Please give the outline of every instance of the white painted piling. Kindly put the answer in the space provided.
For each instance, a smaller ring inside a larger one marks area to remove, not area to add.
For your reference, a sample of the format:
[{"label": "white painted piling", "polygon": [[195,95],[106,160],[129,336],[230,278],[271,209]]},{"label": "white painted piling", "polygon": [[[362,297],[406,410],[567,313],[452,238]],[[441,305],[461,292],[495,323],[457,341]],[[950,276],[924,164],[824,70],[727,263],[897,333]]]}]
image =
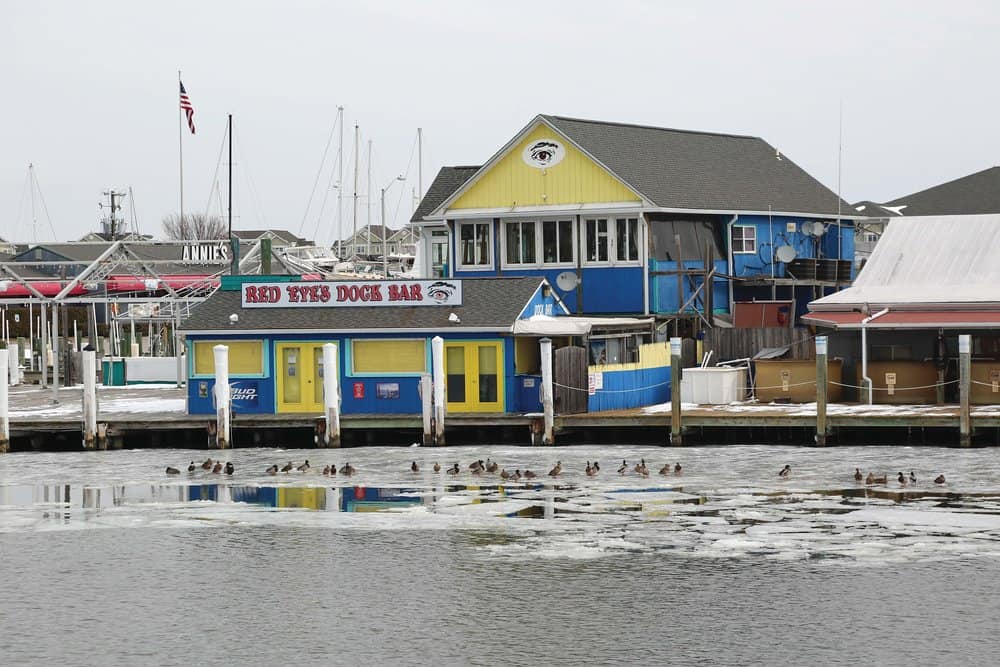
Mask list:
[{"label": "white painted piling", "polygon": [[229,377],[229,369],[228,346],[224,345],[217,345],[213,347],[215,367],[215,380],[216,424],[215,443],[217,448],[224,449],[230,447],[231,429],[231,391]]},{"label": "white painted piling", "polygon": [[14,342],[8,344],[8,360],[9,370],[8,377],[10,386],[17,386],[20,382],[20,347],[18,343]]},{"label": "white painted piling", "polygon": [[816,364],[816,403],[817,407],[816,416],[816,432],[815,441],[818,446],[825,446],[827,437],[827,398],[828,362],[827,354],[828,348],[828,337],[821,335],[815,338]]},{"label": "white painted piling", "polygon": [[[5,453],[9,451],[9,388],[6,382],[0,382],[0,453]],[[8,373],[9,351],[6,349],[0,349],[0,378]]]},{"label": "white painted piling", "polygon": [[446,381],[444,357],[444,341],[440,336],[435,336],[432,340],[433,393],[434,403],[434,443],[440,446],[445,444],[445,424],[446,406],[445,385]]},{"label": "white painted piling", "polygon": [[96,351],[83,351],[82,356],[83,398],[83,449],[95,449],[98,444],[97,421],[96,364]]},{"label": "white painted piling", "polygon": [[548,445],[554,444],[554,407],[553,372],[552,341],[548,337],[540,339],[541,381],[541,398],[543,409],[544,421],[543,444]]},{"label": "white painted piling", "polygon": [[326,427],[323,437],[324,444],[328,447],[339,447],[341,438],[340,415],[340,399],[338,369],[338,346],[334,343],[325,343],[322,348],[323,364],[324,413],[326,417]]},{"label": "white painted piling", "polygon": [[971,385],[971,336],[967,334],[960,334],[959,339],[959,361],[960,421],[960,447],[970,447],[972,430],[971,425],[970,393]]},{"label": "white painted piling", "polygon": [[433,437],[432,430],[433,398],[433,384],[431,375],[426,373],[421,376],[420,383],[420,392],[422,408],[422,419],[423,433],[422,444],[426,446],[432,444]]}]

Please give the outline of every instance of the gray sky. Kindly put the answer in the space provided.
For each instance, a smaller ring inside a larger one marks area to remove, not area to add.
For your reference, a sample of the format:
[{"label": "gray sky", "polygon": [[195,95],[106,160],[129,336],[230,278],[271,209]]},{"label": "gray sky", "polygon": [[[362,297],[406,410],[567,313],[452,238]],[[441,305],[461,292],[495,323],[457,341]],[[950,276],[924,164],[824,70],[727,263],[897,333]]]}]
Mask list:
[{"label": "gray sky", "polygon": [[[352,229],[353,125],[362,127],[361,194],[365,194],[366,141],[373,140],[373,223],[378,223],[378,189],[403,172],[410,180],[392,185],[387,200],[389,225],[398,227],[408,220],[417,173],[414,149],[417,126],[424,130],[424,188],[444,164],[481,164],[537,113],[762,136],[835,191],[838,184],[838,117],[843,104],[842,192],[846,200],[887,200],[1000,163],[996,66],[1000,61],[1000,2],[629,2],[471,2],[32,2],[0,0],[0,64],[5,95],[0,126],[0,234],[13,240],[33,241],[27,166],[33,162],[49,218],[36,201],[37,241],[50,239],[69,240],[97,229],[103,189],[132,187],[141,231],[160,235],[162,217],[178,210],[178,69],[196,109],[197,136],[184,135],[185,211],[206,211],[229,112],[235,116],[234,229],[284,228],[328,244],[337,236],[336,191],[330,188],[336,137],[307,216],[306,209],[339,104],[346,108],[344,230]],[[224,159],[218,177],[224,197],[226,182]],[[367,205],[361,200],[359,219],[364,225]]]}]

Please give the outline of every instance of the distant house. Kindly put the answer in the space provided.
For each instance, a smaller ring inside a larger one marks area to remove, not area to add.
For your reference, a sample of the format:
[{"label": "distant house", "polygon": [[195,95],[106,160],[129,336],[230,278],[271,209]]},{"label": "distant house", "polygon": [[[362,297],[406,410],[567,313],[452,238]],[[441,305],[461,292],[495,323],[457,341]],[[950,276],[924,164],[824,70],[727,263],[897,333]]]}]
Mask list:
[{"label": "distant house", "polygon": [[884,231],[888,221],[896,217],[974,215],[1000,213],[1000,168],[996,166],[883,203],[862,201],[853,205],[853,212],[868,219],[860,221],[857,226],[856,253],[859,262],[867,259]]},{"label": "distant house", "polygon": [[291,246],[308,245],[308,241],[286,230],[279,230],[272,229],[268,230],[233,230],[233,236],[240,239],[241,244],[254,243],[266,238],[271,239],[271,244],[273,249],[277,249]]},{"label": "distant house", "polygon": [[577,314],[651,314],[666,319],[702,320],[712,327],[716,316],[729,317],[733,301],[783,298],[803,304],[849,282],[854,239],[853,211],[838,196],[761,138],[540,115],[535,117],[481,166],[445,167],[439,172],[410,221],[422,229],[420,262],[429,276],[455,277],[528,275],[543,276],[558,289],[560,298]]},{"label": "distant house", "polygon": [[[77,241],[84,243],[93,243],[108,242],[112,241],[110,233],[102,232],[89,232]],[[115,240],[128,241],[148,241],[153,240],[153,236],[145,234],[138,234],[133,232],[129,232],[124,234],[117,234]]]},{"label": "distant house", "polygon": [[365,225],[355,233],[334,243],[333,249],[339,257],[347,259],[357,257],[373,260],[382,257],[384,251],[393,254],[400,252],[408,234],[407,230],[397,230],[379,225]]},{"label": "distant house", "polygon": [[[843,358],[850,385],[868,375],[884,402],[940,402],[945,400],[946,384],[957,376],[957,335],[972,334],[974,364],[973,379],[982,383],[973,387],[987,402],[1000,402],[1000,393],[993,393],[991,383],[1000,381],[1000,270],[995,258],[1000,257],[1000,214],[900,217],[890,220],[878,245],[850,288],[811,302],[804,320],[831,334],[830,355]],[[920,387],[922,392],[889,391],[890,384],[898,387]],[[859,363],[867,354],[868,372],[863,374]],[[868,349],[862,352],[862,330],[866,335]],[[884,373],[874,367],[881,364]]]}]

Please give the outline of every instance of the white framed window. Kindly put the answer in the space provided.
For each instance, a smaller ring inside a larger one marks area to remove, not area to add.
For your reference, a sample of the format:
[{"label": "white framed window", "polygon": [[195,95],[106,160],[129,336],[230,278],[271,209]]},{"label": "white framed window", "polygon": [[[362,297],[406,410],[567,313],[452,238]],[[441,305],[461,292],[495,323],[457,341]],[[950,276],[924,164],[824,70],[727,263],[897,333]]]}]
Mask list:
[{"label": "white framed window", "polygon": [[575,259],[574,220],[542,220],[520,221],[503,221],[503,239],[502,256],[504,265],[517,268],[550,266],[557,265],[573,266]]},{"label": "white framed window", "polygon": [[733,254],[754,254],[757,252],[756,243],[756,227],[752,225],[734,225],[732,228],[731,247]]},{"label": "white framed window", "polygon": [[608,230],[608,218],[597,218],[585,220],[585,229],[586,251],[585,258],[588,263],[606,263],[610,260],[609,250],[610,242]]},{"label": "white framed window", "polygon": [[866,242],[873,243],[877,242],[879,239],[879,234],[875,232],[867,231],[864,234],[863,240]]},{"label": "white framed window", "polygon": [[574,250],[575,246],[573,230],[574,226],[572,220],[551,220],[542,222],[542,237],[541,242],[543,263],[548,264],[565,264],[572,265],[574,261]]},{"label": "white framed window", "polygon": [[585,265],[638,265],[640,257],[640,230],[638,217],[624,217],[620,218],[589,218],[584,221],[584,254]]},{"label": "white framed window", "polygon": [[536,223],[532,221],[504,222],[505,252],[506,263],[510,265],[533,265],[537,263],[537,250]]},{"label": "white framed window", "polygon": [[458,249],[459,267],[467,269],[489,269],[493,267],[492,253],[491,222],[468,222],[464,223],[457,223],[459,240]]},{"label": "white framed window", "polygon": [[616,260],[619,262],[633,262],[638,261],[638,218],[616,218],[616,234],[615,238],[616,252]]}]

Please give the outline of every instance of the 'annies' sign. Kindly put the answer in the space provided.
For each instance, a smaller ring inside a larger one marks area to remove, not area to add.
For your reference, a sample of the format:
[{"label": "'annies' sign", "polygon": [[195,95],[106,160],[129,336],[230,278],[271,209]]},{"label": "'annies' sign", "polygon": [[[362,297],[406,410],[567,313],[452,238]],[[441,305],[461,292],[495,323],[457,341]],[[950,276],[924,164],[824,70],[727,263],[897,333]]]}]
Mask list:
[{"label": "'annies' sign", "polygon": [[247,308],[279,307],[394,306],[462,306],[462,286],[460,280],[423,280],[405,281],[401,281],[317,282],[245,283],[242,287],[242,307]]}]

